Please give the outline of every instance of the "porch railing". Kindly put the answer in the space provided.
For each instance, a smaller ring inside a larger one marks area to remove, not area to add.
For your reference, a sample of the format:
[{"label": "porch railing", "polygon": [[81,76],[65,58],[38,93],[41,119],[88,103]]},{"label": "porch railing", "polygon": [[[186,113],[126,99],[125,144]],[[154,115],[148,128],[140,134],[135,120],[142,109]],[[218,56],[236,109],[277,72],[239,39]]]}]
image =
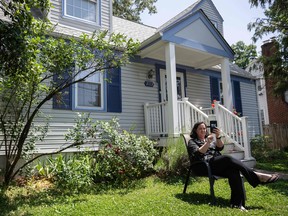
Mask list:
[{"label": "porch railing", "polygon": [[[210,108],[202,110],[197,107],[189,102],[187,98],[183,98],[182,101],[178,101],[178,118],[177,133],[190,133],[193,126],[196,122],[203,121],[209,126],[209,120],[217,120],[218,126],[222,131],[227,141],[227,142],[234,143],[234,145],[245,152],[245,159],[251,158],[250,144],[249,143],[247,121],[247,117],[239,117],[227,109],[222,105],[218,102],[214,102],[215,106],[213,110]],[[145,123],[146,135],[152,137],[159,136],[168,136],[168,123],[167,102],[161,102],[163,103],[150,104],[146,103],[144,106],[145,118]]]},{"label": "porch railing", "polygon": [[251,158],[250,143],[249,144],[248,132],[247,117],[239,117],[232,112],[230,111],[222,105],[217,101],[216,103],[215,101],[215,106],[214,110],[216,119],[218,124],[218,126],[222,131],[225,136],[227,141],[231,143],[234,143],[235,146],[244,151],[246,159]]},{"label": "porch railing", "polygon": [[167,110],[167,102],[161,102],[163,103],[158,103],[152,104],[146,103],[144,106],[145,121],[145,125],[146,135],[149,136],[166,136],[168,133],[168,129]]},{"label": "porch railing", "polygon": [[188,101],[188,98],[183,98],[182,101],[178,101],[178,123],[179,133],[190,133],[194,124],[197,122],[204,121],[207,125],[209,121],[208,119],[209,119],[208,115],[194,105]]}]

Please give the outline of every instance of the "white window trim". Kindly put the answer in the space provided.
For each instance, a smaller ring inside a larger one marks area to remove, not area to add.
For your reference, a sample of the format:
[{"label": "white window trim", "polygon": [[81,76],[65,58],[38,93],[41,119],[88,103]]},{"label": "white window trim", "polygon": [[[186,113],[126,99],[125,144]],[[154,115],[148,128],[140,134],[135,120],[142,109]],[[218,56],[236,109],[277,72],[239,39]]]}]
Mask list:
[{"label": "white window trim", "polygon": [[[101,92],[101,106],[99,107],[86,106],[82,106],[78,105],[78,83],[75,84],[75,88],[74,101],[74,107],[75,109],[84,110],[90,110],[95,111],[104,110],[104,96],[105,98],[104,89],[104,74],[101,72],[96,72],[93,76],[99,73],[100,73]],[[89,82],[83,81],[87,83],[91,83],[93,82]],[[76,76],[76,78],[77,80],[79,76]]]},{"label": "white window trim", "polygon": [[63,18],[65,18],[81,22],[94,25],[100,26],[100,20],[101,12],[100,8],[101,2],[100,0],[89,0],[87,1],[94,2],[96,3],[96,22],[91,21],[83,19],[73,16],[67,14],[66,9],[66,4],[67,0],[62,0],[62,8]]}]

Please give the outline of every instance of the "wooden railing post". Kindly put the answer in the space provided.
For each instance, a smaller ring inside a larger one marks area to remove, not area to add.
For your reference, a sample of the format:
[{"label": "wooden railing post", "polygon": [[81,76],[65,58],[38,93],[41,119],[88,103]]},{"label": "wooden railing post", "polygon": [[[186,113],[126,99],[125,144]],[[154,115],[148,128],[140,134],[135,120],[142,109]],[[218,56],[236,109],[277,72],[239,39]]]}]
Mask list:
[{"label": "wooden railing post", "polygon": [[184,105],[184,130],[186,131],[182,131],[182,133],[184,132],[188,133],[186,132],[191,132],[189,131],[192,127],[191,122],[191,118],[189,112],[189,106],[188,108],[187,103],[189,98],[188,97],[183,97],[185,98],[182,98],[183,103],[184,102],[183,106]]},{"label": "wooden railing post", "polygon": [[215,101],[214,104],[214,113],[215,119],[210,119],[213,120],[217,120],[217,125],[220,129],[222,127],[223,123],[222,124],[222,119],[220,115],[221,115],[219,110],[219,106],[217,105],[219,105],[219,101]]},{"label": "wooden railing post", "polygon": [[241,117],[242,125],[242,130],[244,146],[244,151],[245,159],[251,159],[251,151],[250,144],[249,140],[250,140],[248,136],[248,126],[247,117],[245,116],[243,117]]}]

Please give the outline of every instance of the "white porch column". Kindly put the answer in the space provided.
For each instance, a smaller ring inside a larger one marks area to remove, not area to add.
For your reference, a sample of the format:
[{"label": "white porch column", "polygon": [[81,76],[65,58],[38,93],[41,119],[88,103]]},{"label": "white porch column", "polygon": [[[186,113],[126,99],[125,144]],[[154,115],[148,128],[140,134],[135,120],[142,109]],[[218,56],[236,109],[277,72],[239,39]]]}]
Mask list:
[{"label": "white porch column", "polygon": [[168,43],[165,47],[166,70],[167,80],[167,84],[168,102],[167,106],[168,106],[168,136],[171,137],[175,137],[179,136],[178,125],[178,115],[177,100],[177,96],[176,75],[176,63],[175,48],[175,44],[171,43]]},{"label": "white porch column", "polygon": [[232,111],[233,107],[232,89],[231,78],[230,74],[229,59],[225,58],[224,57],[221,61],[221,73],[223,90],[224,104],[224,105],[228,110]]}]

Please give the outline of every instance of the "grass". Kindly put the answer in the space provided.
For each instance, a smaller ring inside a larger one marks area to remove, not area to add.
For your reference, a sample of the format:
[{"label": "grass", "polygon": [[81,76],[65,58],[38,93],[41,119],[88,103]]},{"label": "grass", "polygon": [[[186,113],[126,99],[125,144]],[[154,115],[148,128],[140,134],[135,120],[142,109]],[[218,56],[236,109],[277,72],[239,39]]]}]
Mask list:
[{"label": "grass", "polygon": [[257,160],[256,168],[266,170],[272,171],[281,172],[288,174],[288,153],[286,150],[284,153],[284,151],[280,153],[282,154],[277,155],[272,158],[267,158],[260,160],[262,159]]},{"label": "grass", "polygon": [[[210,206],[209,185],[206,178],[200,178],[191,182],[189,186],[186,194],[182,194],[183,186],[183,182],[181,178],[170,178],[169,181],[160,179],[154,175],[143,180],[139,180],[126,189],[119,189],[104,187],[96,192],[92,192],[88,194],[66,194],[60,193],[46,187],[47,183],[44,183],[45,187],[38,186],[37,188],[32,184],[24,188],[12,187],[0,198],[0,215],[39,215],[43,216],[48,215],[99,215],[103,216],[108,215],[191,215],[239,215],[246,214],[239,210],[229,208],[230,189],[227,180],[223,179],[216,181],[215,186],[215,191],[217,199],[217,206]],[[246,181],[245,183],[247,198],[246,204],[249,210],[248,215],[288,215],[288,181],[281,180],[273,184],[252,188]]]}]

